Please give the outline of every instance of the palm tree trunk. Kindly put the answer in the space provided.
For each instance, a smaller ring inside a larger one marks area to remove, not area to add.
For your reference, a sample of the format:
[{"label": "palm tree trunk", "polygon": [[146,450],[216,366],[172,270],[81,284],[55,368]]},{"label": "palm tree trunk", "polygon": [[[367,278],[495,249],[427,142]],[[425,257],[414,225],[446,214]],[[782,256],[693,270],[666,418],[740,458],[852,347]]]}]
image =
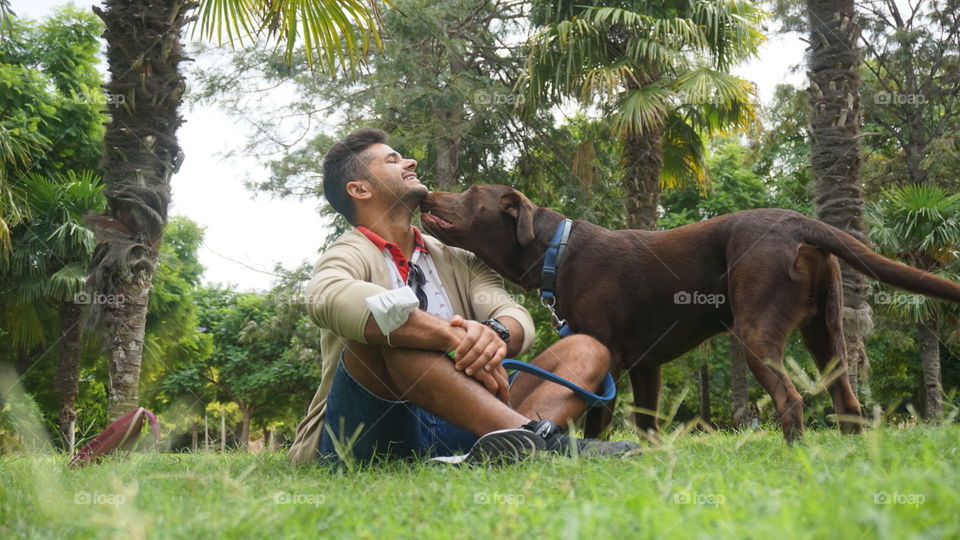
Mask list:
[{"label": "palm tree trunk", "polygon": [[922,369],[923,387],[925,396],[924,405],[924,416],[927,421],[937,422],[943,417],[943,390],[942,386],[939,342],[937,338],[938,320],[933,318],[920,324],[918,329],[920,345],[920,356]]},{"label": "palm tree trunk", "polygon": [[59,428],[65,451],[69,454],[74,454],[76,413],[73,407],[79,388],[82,327],[81,320],[82,310],[80,305],[74,302],[65,302],[60,304],[58,309],[59,327],[59,362],[55,377],[54,386],[59,408]]},{"label": "palm tree trunk", "polygon": [[[859,30],[854,0],[806,0],[810,35],[810,52],[808,56],[810,141],[810,155],[814,184],[814,205],[817,219],[840,228],[864,242],[863,210],[864,206],[859,178],[860,155],[858,141],[860,121],[859,71],[861,60],[857,45]],[[871,309],[866,301],[871,289],[862,275],[843,263],[842,270],[845,334],[851,383],[856,393],[869,367],[863,340],[872,329]]]},{"label": "palm tree trunk", "polygon": [[626,193],[626,215],[628,228],[652,230],[656,228],[660,195],[660,175],[662,168],[662,126],[655,128],[651,128],[641,133],[629,133],[625,136],[623,157],[625,166],[625,170],[622,182]]},{"label": "palm tree trunk", "polygon": [[185,84],[178,64],[184,60],[181,32],[195,3],[181,0],[105,0],[105,10],[93,9],[104,22],[110,80],[105,87],[111,103],[111,120],[106,129],[103,164],[105,192],[109,205],[108,215],[92,218],[91,222],[100,240],[91,263],[89,282],[94,291],[115,300],[95,307],[96,326],[104,333],[109,356],[110,390],[109,417],[117,418],[137,405],[142,348],[149,293],[164,229],[170,197],[170,179],[183,160],[175,135],[182,121],[179,111]]}]

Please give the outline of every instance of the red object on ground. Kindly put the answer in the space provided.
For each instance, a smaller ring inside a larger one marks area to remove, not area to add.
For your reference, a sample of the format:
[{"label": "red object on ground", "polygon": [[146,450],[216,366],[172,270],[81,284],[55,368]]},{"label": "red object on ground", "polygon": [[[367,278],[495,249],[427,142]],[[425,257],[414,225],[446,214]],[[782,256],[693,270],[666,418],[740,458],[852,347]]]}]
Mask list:
[{"label": "red object on ground", "polygon": [[132,449],[141,434],[145,419],[149,421],[154,439],[155,446],[159,446],[160,431],[155,413],[141,407],[116,420],[77,453],[70,462],[70,467],[83,466],[98,462],[106,455],[118,449],[128,451]]}]

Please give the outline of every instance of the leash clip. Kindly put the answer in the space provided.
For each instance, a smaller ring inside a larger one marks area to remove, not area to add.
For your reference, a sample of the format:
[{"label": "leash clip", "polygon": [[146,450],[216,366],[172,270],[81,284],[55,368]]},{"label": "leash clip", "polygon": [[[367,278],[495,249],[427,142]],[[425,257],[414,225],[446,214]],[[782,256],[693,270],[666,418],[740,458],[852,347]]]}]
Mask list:
[{"label": "leash clip", "polygon": [[555,309],[556,298],[552,296],[548,298],[541,297],[541,304],[549,310],[554,322],[555,329],[559,334],[564,335],[565,330],[568,326],[566,320],[559,317]]}]

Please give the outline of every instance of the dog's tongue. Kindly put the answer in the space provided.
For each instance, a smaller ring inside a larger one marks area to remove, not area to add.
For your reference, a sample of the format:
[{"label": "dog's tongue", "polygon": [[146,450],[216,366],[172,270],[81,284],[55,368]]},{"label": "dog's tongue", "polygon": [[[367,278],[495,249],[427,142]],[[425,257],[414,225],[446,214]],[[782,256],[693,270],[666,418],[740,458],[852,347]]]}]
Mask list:
[{"label": "dog's tongue", "polygon": [[432,213],[428,212],[423,212],[421,215],[421,220],[426,220],[429,224],[437,226],[444,229],[448,229],[453,227],[452,223]]}]

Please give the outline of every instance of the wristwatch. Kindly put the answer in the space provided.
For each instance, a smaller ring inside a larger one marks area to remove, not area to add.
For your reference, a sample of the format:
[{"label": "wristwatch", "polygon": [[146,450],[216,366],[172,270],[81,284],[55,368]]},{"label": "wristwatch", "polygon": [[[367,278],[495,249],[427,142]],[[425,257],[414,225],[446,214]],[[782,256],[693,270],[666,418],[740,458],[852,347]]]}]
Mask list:
[{"label": "wristwatch", "polygon": [[487,326],[493,330],[497,333],[504,343],[510,343],[510,333],[506,326],[496,319],[492,318],[486,320],[481,323]]}]

